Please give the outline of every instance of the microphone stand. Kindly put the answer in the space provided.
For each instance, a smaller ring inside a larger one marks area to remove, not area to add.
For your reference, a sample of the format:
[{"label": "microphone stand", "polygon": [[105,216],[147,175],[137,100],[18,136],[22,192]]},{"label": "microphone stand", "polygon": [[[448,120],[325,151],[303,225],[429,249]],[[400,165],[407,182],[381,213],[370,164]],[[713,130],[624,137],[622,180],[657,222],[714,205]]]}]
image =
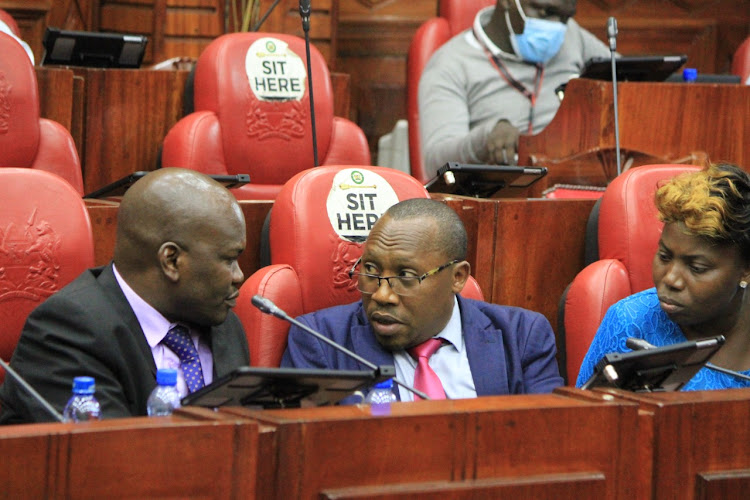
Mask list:
[{"label": "microphone stand", "polygon": [[311,60],[310,52],[309,21],[311,8],[309,0],[300,0],[300,6],[299,8],[302,20],[302,25],[305,36],[305,41],[307,69],[310,109],[312,137],[314,164],[315,167],[319,166],[318,157],[317,141],[315,115]]},{"label": "microphone stand", "polygon": [[[391,371],[390,367],[386,368],[380,367],[353,352],[339,344],[317,332],[308,326],[289,316],[268,299],[260,295],[256,295],[252,297],[251,303],[262,312],[268,314],[289,322],[343,353],[374,371],[376,375],[380,375],[384,374],[389,375]],[[393,376],[392,379],[396,384],[426,400],[432,399],[421,391],[411,387]]]},{"label": "microphone stand", "polygon": [[43,406],[45,410],[59,422],[64,422],[63,416],[47,401],[29,384],[13,369],[0,357],[0,366],[5,369],[7,373],[29,393],[33,396],[33,398]]},{"label": "microphone stand", "polygon": [[609,45],[611,56],[611,67],[613,87],[614,120],[615,130],[616,159],[617,171],[618,176],[622,173],[621,166],[620,146],[619,129],[617,84],[616,67],[616,59],[615,55],[616,47],[616,37],[618,32],[617,28],[616,19],[613,17],[609,17],[607,26],[608,32]]}]

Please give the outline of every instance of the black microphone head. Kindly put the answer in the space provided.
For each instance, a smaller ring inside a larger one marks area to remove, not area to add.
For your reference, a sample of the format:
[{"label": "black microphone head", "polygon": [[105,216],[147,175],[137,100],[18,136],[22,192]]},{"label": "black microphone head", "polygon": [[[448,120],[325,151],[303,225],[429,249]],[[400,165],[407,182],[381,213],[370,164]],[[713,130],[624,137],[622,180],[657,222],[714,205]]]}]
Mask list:
[{"label": "black microphone head", "polygon": [[626,346],[632,350],[636,351],[637,350],[644,350],[653,349],[657,347],[644,340],[638,338],[630,337],[626,339]]},{"label": "black microphone head", "polygon": [[299,7],[300,15],[303,17],[309,17],[311,12],[311,1],[309,0],[299,0]]}]

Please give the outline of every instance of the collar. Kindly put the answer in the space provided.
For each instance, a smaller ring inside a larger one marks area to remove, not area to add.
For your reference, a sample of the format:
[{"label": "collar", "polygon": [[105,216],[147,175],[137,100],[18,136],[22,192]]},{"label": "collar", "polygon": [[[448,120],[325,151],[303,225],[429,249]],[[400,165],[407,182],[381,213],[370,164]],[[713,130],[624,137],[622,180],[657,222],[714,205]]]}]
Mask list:
[{"label": "collar", "polygon": [[473,36],[469,35],[467,38],[472,39],[477,42],[480,48],[485,48],[494,56],[514,61],[523,62],[522,58],[513,53],[505,52],[492,42],[485,32],[483,27],[486,22],[488,22],[496,6],[486,7],[479,11],[475,17],[472,30]]},{"label": "collar", "polygon": [[165,317],[143,299],[130,287],[119,273],[113,262],[112,266],[115,278],[138,321],[149,345],[152,349],[163,340],[172,325]]},{"label": "collar", "polygon": [[464,351],[464,340],[462,332],[462,326],[460,310],[456,297],[454,295],[454,304],[451,317],[442,331],[435,336],[444,339],[457,349],[459,353]]}]

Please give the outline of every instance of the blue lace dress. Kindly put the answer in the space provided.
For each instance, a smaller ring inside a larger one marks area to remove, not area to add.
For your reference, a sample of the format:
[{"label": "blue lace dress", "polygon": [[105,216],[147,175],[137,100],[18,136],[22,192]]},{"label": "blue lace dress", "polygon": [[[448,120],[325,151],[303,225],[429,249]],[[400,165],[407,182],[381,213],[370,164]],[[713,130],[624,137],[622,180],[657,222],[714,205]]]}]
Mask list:
[{"label": "blue lace dress", "polygon": [[[575,385],[580,388],[592,375],[596,364],[604,355],[613,352],[630,352],[625,344],[628,337],[640,338],[656,346],[663,346],[687,341],[680,327],[667,316],[660,307],[655,288],[651,288],[628,297],[614,304],[607,312],[584,359]],[[703,390],[750,387],[750,381],[744,381],[730,375],[702,368],[681,390]],[[743,374],[750,375],[750,369]]]}]

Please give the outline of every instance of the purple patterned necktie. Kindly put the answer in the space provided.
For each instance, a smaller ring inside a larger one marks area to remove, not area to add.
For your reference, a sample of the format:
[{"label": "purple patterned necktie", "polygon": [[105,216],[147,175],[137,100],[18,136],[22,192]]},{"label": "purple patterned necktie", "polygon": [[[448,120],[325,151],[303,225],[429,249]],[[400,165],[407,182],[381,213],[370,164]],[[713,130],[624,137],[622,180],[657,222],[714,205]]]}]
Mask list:
[{"label": "purple patterned necktie", "polygon": [[168,332],[162,342],[179,357],[184,379],[190,393],[192,393],[205,386],[201,364],[198,353],[187,328],[181,325],[174,325]]}]

